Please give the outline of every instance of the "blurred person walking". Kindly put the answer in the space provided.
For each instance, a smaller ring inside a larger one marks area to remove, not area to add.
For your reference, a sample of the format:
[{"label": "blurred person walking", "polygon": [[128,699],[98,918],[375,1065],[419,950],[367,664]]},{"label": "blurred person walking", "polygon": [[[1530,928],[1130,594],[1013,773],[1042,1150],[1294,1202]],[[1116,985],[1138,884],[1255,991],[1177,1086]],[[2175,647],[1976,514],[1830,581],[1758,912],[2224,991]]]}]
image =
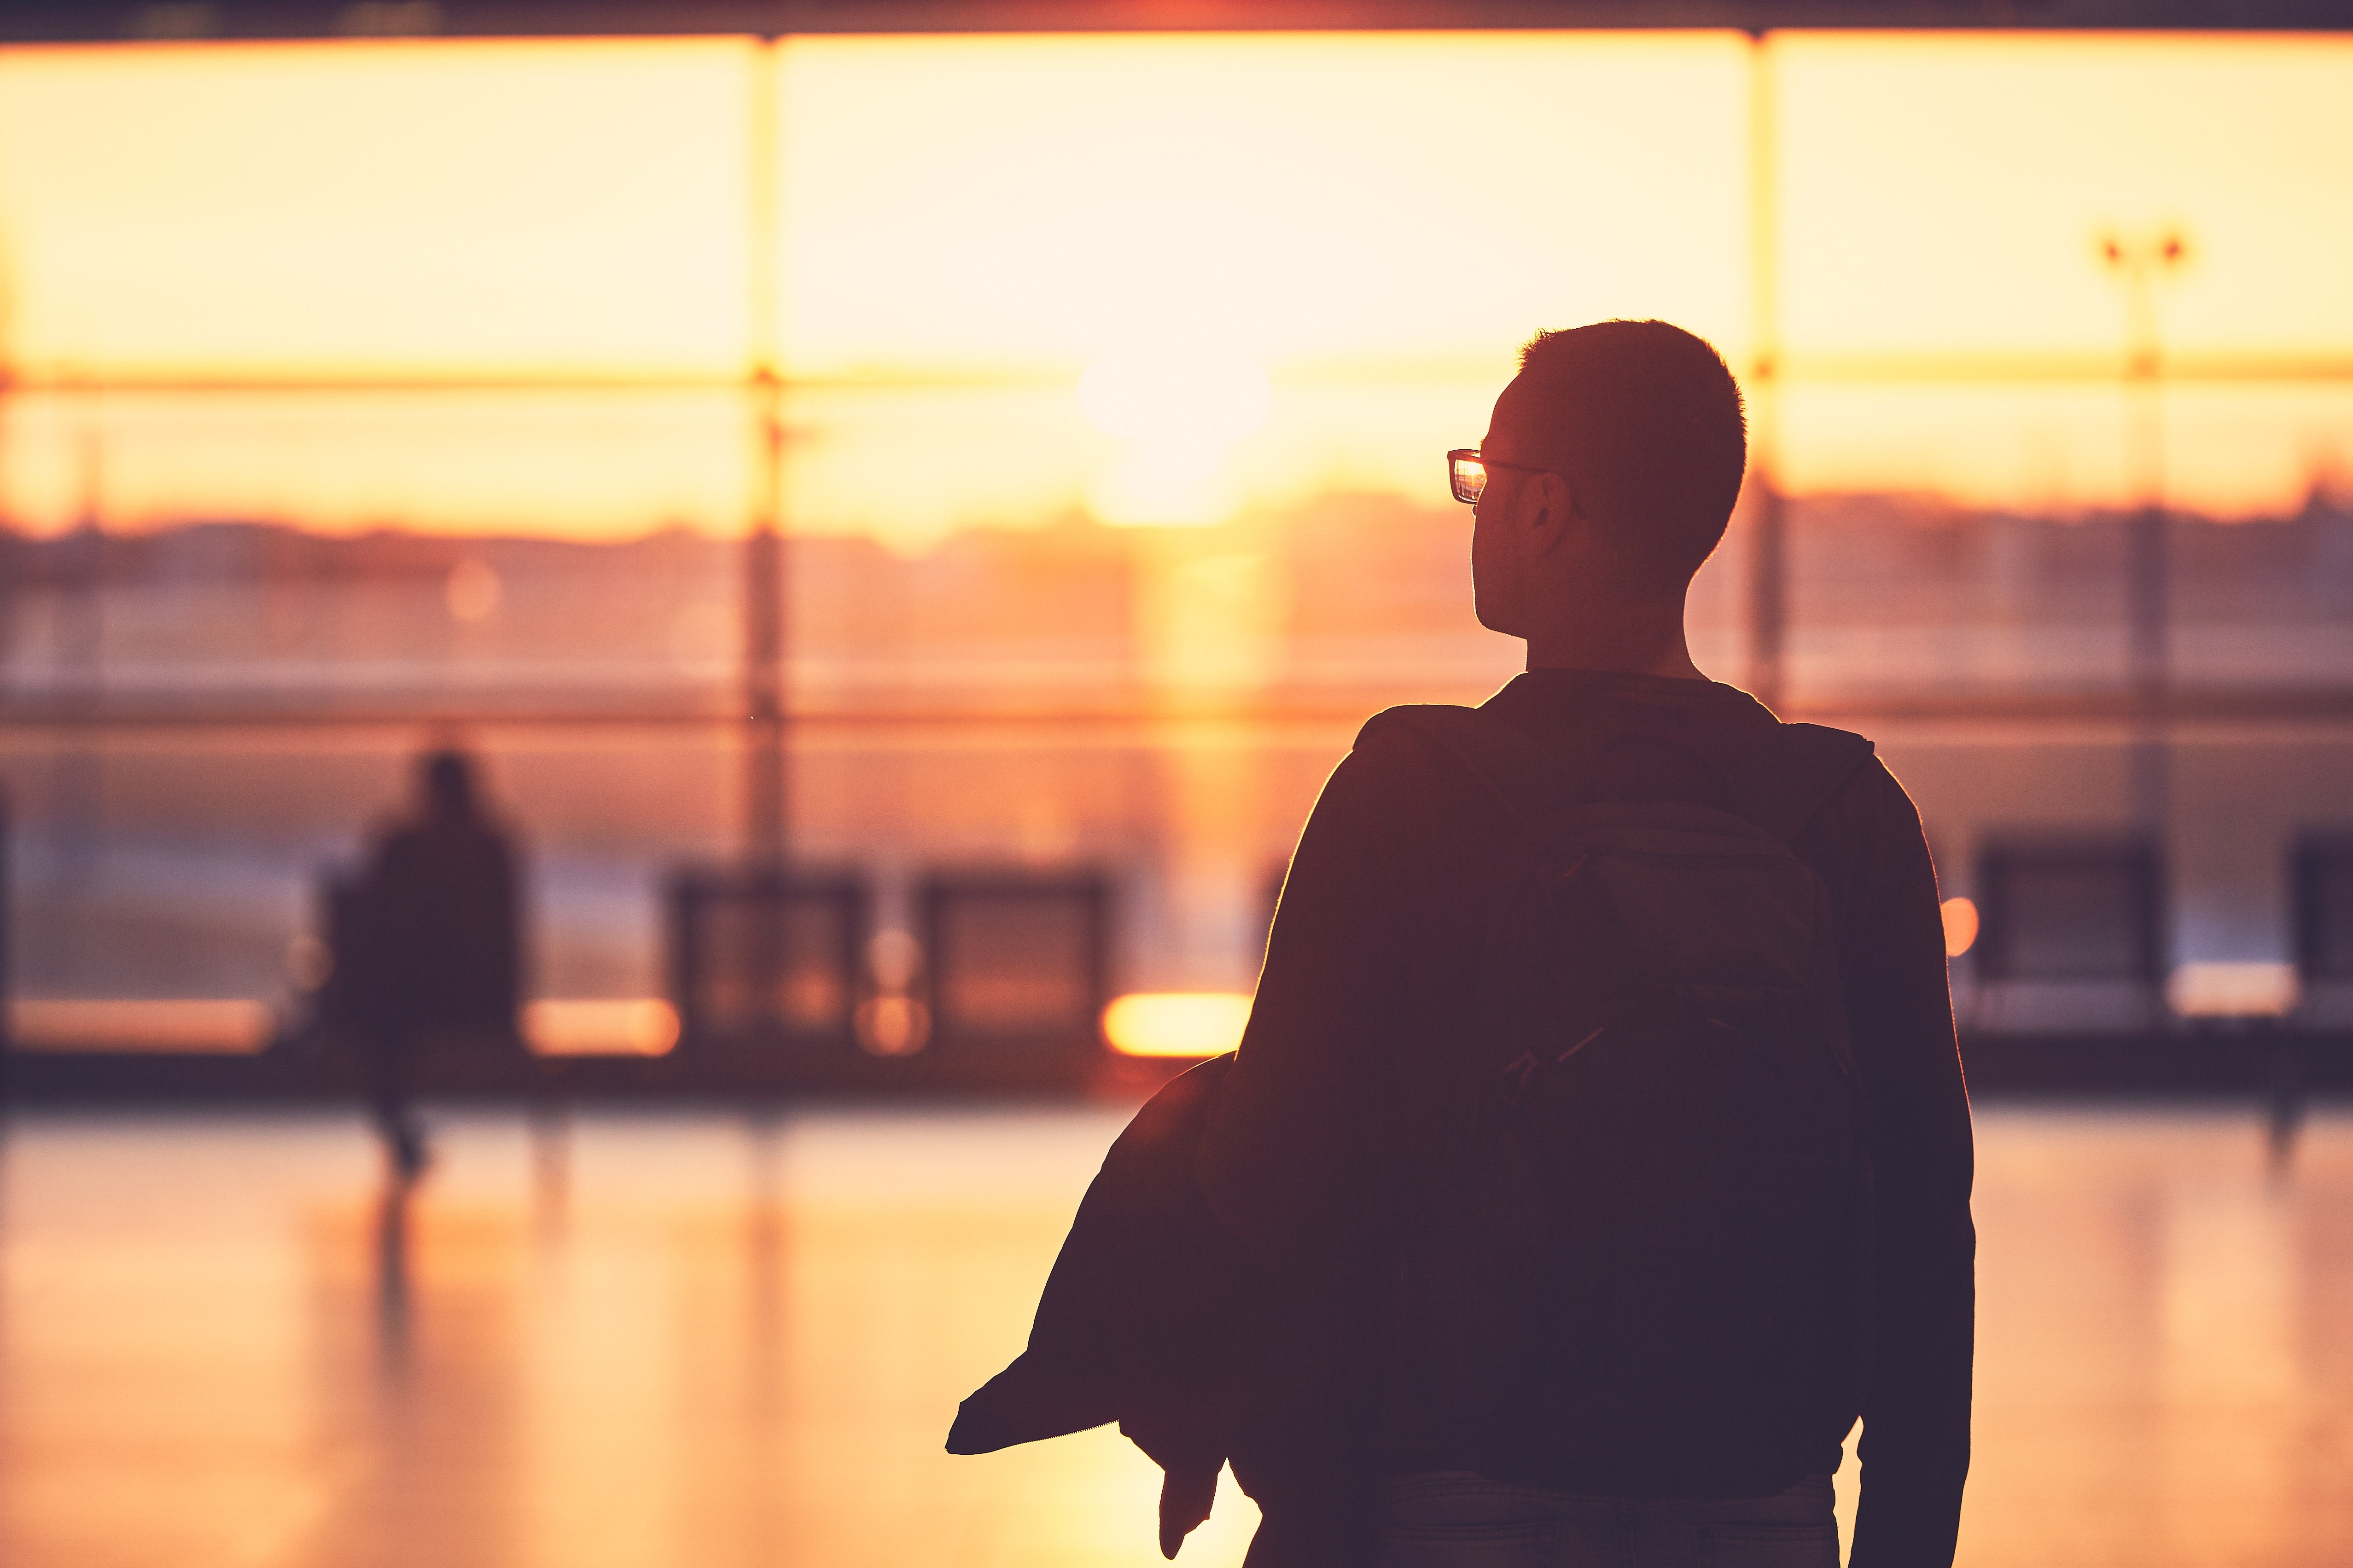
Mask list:
[{"label": "blurred person walking", "polygon": [[1050,1276],[1027,1352],[961,1410],[950,1448],[972,1453],[1115,1419],[1164,1468],[1163,1553],[1208,1515],[1223,1464],[1263,1509],[1252,1568],[1634,1564],[1836,1568],[1832,1479],[1858,1417],[1864,1431],[1854,1568],[1950,1564],[1968,1466],[1974,1314],[1971,1127],[1952,1020],[1935,875],[1915,808],[1862,737],[1778,718],[1694,665],[1683,630],[1688,584],[1722,539],[1746,471],[1746,410],[1732,374],[1706,342],[1662,321],[1609,321],[1531,340],[1479,447],[1448,454],[1453,495],[1474,507],[1471,576],[1481,623],[1527,643],[1527,668],[1480,708],[1398,707],[1369,721],[1320,795],[1290,866],[1241,1047],[1164,1089],[1113,1146]]},{"label": "blurred person walking", "polygon": [[372,1114],[396,1174],[406,1180],[422,1172],[429,1154],[412,1101],[417,1058],[424,1044],[442,1038],[511,1044],[518,1038],[522,948],[515,855],[506,831],[480,807],[471,758],[455,750],[439,750],[421,758],[416,816],[383,830],[337,924],[334,973],[343,1012],[366,1054]]}]

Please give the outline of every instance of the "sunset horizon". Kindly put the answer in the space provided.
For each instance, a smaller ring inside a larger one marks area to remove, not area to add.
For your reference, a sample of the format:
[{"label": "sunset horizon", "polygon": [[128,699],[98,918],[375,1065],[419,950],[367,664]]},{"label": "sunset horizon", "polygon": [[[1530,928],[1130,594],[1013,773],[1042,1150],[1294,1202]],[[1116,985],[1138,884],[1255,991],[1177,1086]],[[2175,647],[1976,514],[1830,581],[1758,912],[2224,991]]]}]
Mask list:
[{"label": "sunset horizon", "polygon": [[[1109,521],[1202,521],[1337,489],[1434,497],[1437,455],[1475,440],[1519,342],[1538,328],[1614,316],[1663,316],[1715,341],[1749,389],[1765,462],[1785,493],[1912,492],[2062,515],[2142,502],[2135,399],[2159,400],[2167,504],[2215,516],[2277,515],[2353,460],[2353,303],[2329,281],[2353,269],[2353,203],[2328,161],[2353,132],[2353,44],[2330,37],[1704,33],[1050,36],[715,39],[168,44],[0,48],[0,245],[8,283],[0,506],[17,529],[143,528],[198,516],[267,516],[335,533],[381,525],[617,538],[672,521],[723,535],[753,515],[760,373],[782,386],[786,527],[881,536],[910,549],[964,526],[1034,524],[1079,506]],[[1235,426],[1167,404],[1159,417],[1215,434],[1113,433],[1089,415],[1084,385],[1103,365],[1179,392],[1224,379],[1262,411]],[[2179,233],[2186,255],[2144,285],[2101,263],[2099,247]]]}]

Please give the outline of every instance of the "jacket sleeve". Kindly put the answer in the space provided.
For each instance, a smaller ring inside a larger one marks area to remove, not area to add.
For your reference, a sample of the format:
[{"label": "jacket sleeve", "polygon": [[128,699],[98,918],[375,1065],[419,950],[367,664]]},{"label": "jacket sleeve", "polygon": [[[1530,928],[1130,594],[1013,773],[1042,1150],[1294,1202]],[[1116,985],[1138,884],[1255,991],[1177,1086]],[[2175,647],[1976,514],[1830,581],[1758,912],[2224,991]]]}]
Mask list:
[{"label": "jacket sleeve", "polygon": [[1862,1480],[1852,1568],[1943,1568],[1952,1561],[1968,1459],[1974,1323],[1973,1142],[1951,1009],[1936,877],[1915,808],[1892,776],[1874,763],[1841,801],[1845,841],[1854,846],[1840,954],[1856,1063],[1869,1106],[1876,1170],[1876,1359],[1857,1451]]},{"label": "jacket sleeve", "polygon": [[964,1403],[948,1437],[948,1452],[972,1455],[1073,1432],[1115,1419],[1163,1468],[1205,1468],[1212,1476],[1226,1458],[1220,1403],[1229,1342],[1250,1308],[1259,1282],[1247,1256],[1210,1216],[1195,1184],[1193,1155],[1203,1118],[1232,1061],[1226,1056],[1198,1065],[1170,1082],[1142,1108],[1113,1146],[1084,1197],[1044,1288],[1026,1351]]},{"label": "jacket sleeve", "polygon": [[1372,1180],[1384,1114],[1387,1062],[1405,990],[1407,933],[1398,915],[1400,900],[1374,793],[1374,769],[1361,750],[1344,759],[1327,782],[1306,825],[1283,885],[1249,1024],[1236,1059],[1203,1135],[1198,1159],[1202,1188],[1219,1220],[1271,1269],[1293,1276],[1323,1273],[1374,1222]]}]

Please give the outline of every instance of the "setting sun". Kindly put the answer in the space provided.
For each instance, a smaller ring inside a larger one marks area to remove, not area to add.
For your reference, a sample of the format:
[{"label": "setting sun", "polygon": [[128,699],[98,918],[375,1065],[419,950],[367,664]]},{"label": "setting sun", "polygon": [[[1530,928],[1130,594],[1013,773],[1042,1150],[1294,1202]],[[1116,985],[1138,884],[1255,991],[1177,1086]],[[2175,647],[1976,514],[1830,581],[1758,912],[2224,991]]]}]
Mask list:
[{"label": "setting sun", "polygon": [[1272,394],[1264,370],[1239,354],[1172,345],[1106,355],[1090,367],[1079,382],[1079,401],[1092,425],[1125,444],[1124,454],[1089,488],[1090,509],[1103,521],[1115,523],[1202,523],[1222,521],[1240,501],[1225,465],[1231,444],[1261,429],[1267,418]]}]

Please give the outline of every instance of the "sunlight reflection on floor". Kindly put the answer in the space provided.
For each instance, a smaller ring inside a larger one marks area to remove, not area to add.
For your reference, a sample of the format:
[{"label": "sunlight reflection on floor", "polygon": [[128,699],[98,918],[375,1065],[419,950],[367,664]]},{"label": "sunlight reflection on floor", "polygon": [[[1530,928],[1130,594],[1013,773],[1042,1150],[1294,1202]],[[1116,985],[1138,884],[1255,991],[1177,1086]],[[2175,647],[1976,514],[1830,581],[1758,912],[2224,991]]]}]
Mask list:
[{"label": "sunlight reflection on floor", "polygon": [[[20,1568],[172,1563],[178,1568],[391,1565],[891,1564],[1149,1565],[1156,1471],[1111,1431],[973,1459],[939,1451],[955,1401],[1011,1356],[1076,1198],[1122,1119],[1112,1110],[969,1110],[734,1114],[443,1115],[438,1164],[406,1208],[386,1208],[361,1125],[338,1115],[19,1115],[0,1178],[0,1560]],[[1963,1560],[1975,1564],[2321,1564],[2353,1555],[2353,1116],[2316,1121],[2287,1179],[2271,1178],[2253,1117],[2238,1112],[1995,1110],[1980,1112],[1983,1322],[1978,1451]],[[1201,1568],[1239,1563],[1255,1513],[1230,1490],[1182,1560]]]}]

